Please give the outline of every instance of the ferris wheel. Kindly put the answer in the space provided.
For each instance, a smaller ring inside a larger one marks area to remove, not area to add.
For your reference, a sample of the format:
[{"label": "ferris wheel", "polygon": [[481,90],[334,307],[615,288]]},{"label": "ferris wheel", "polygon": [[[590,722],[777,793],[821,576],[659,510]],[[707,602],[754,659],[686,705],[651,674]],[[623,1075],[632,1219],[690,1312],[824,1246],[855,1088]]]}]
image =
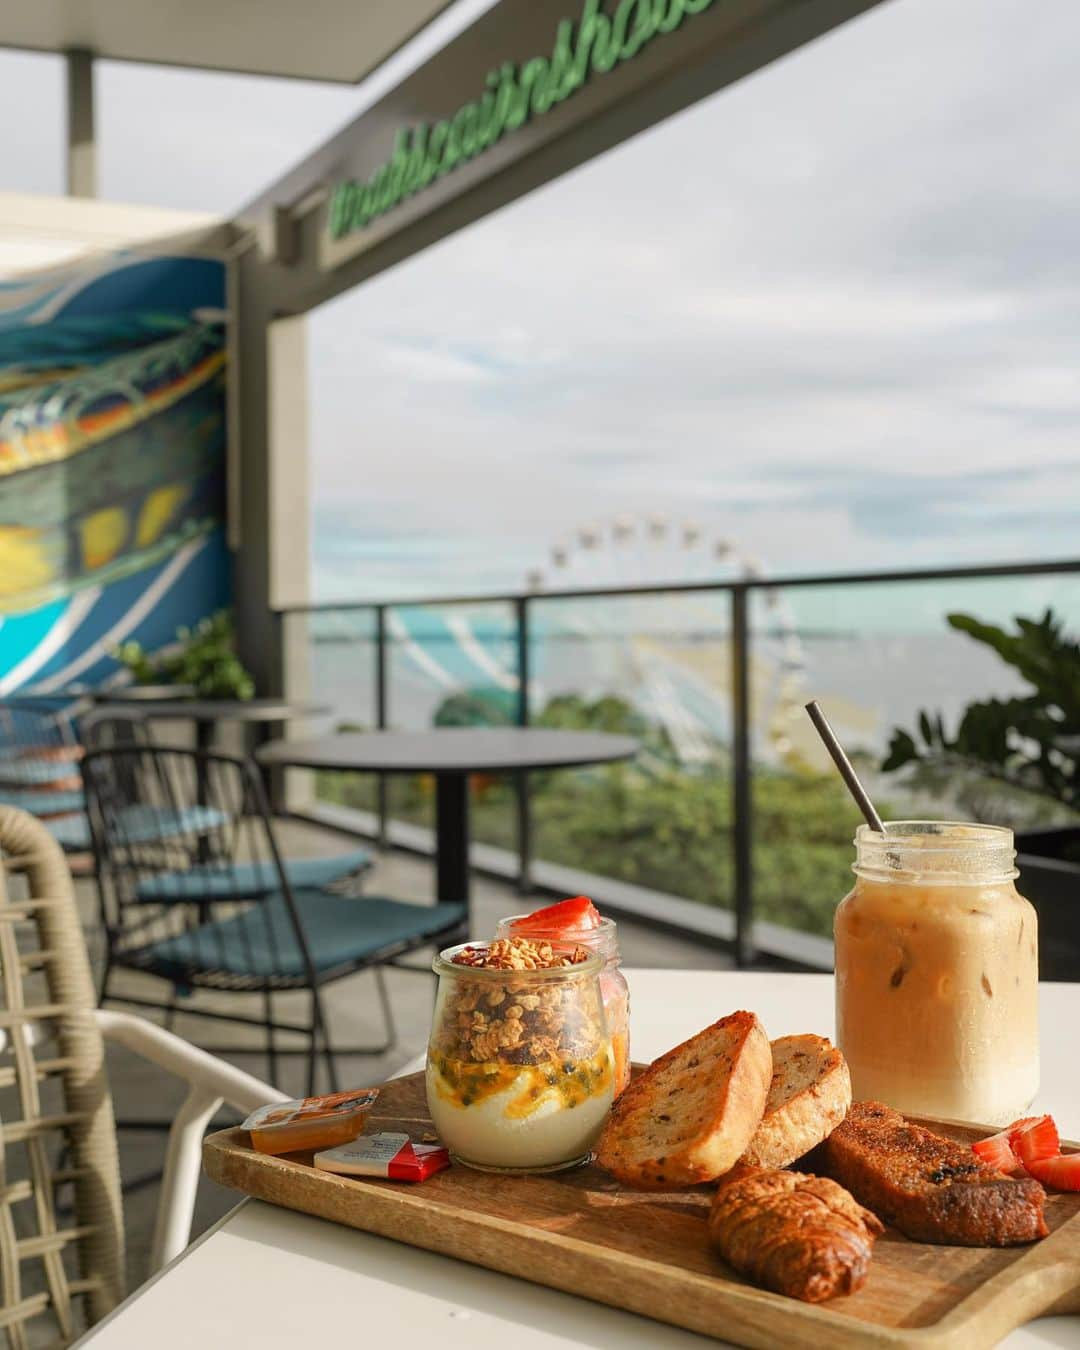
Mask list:
[{"label": "ferris wheel", "polygon": [[[600,602],[553,597],[547,610],[547,648],[557,650],[554,630],[563,629],[570,645],[577,637],[577,680],[581,680],[582,651],[593,651],[592,687],[622,694],[665,731],[680,760],[688,765],[714,760],[717,744],[730,744],[732,727],[730,611],[723,595],[711,590],[670,591],[653,596],[614,597]],[[553,545],[547,564],[527,573],[527,586],[533,594],[766,579],[762,561],[745,553],[731,540],[698,523],[652,514],[645,516],[624,515],[580,527]],[[794,616],[783,590],[766,586],[752,592],[750,674],[755,753],[764,760],[783,760],[793,751],[789,732],[804,700],[806,663]],[[559,688],[560,670],[547,669],[544,681],[551,690]]]}]

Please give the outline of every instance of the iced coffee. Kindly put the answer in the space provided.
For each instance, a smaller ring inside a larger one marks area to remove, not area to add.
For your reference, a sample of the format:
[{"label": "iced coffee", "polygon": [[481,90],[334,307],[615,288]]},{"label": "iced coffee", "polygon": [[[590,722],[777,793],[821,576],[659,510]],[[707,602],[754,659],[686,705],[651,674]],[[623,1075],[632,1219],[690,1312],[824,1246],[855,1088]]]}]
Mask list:
[{"label": "iced coffee", "polygon": [[838,908],[835,919],[837,1039],[848,1061],[855,1099],[878,1099],[906,1113],[1000,1125],[1022,1116],[1038,1090],[1039,1072],[1037,1005],[1037,914],[1016,891],[1012,831],[996,827],[935,822],[894,822],[882,834],[863,825],[856,834],[856,885]]}]

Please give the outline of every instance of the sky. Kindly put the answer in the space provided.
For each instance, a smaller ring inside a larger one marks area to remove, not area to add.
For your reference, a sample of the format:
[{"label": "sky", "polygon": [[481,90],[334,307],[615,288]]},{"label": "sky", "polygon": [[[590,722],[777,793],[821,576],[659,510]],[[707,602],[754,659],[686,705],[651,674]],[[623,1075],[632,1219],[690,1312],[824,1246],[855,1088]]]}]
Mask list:
[{"label": "sky", "polygon": [[[1080,121],[1080,7],[1060,0],[890,0],[864,16],[320,309],[310,318],[315,594],[324,599],[517,588],[536,569],[549,581],[727,571],[714,557],[716,540],[773,574],[1071,556],[1080,495],[1076,424],[1080,405],[1080,195],[1074,169]],[[380,84],[352,89],[105,64],[99,72],[104,196],[227,213],[373,99]],[[4,188],[60,190],[59,62],[0,52],[0,115],[42,107],[26,134],[0,148]],[[674,533],[693,523],[695,548],[610,544],[615,518],[633,535],[658,516]],[[380,77],[383,88],[424,51],[421,44]],[[581,530],[595,529],[604,547],[583,548]],[[155,116],[149,146],[142,111],[152,102]]]}]

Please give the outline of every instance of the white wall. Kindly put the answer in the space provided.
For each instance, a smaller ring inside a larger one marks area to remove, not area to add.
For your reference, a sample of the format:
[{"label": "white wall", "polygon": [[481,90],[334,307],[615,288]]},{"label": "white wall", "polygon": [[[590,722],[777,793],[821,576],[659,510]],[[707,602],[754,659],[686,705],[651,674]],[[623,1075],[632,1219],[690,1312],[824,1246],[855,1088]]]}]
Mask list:
[{"label": "white wall", "polygon": [[63,263],[81,255],[124,246],[168,244],[170,249],[180,246],[186,251],[218,250],[225,244],[228,232],[222,221],[213,215],[82,199],[0,192],[0,275],[9,276]]}]

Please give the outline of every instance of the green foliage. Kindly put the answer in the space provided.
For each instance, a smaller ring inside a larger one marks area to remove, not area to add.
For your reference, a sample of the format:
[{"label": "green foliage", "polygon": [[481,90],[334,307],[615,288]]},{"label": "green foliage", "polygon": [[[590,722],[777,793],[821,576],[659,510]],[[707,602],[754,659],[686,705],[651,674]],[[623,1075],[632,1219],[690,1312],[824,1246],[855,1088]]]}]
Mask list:
[{"label": "green foliage", "polygon": [[237,656],[232,618],[228,611],[223,610],[201,621],[194,629],[179,628],[176,635],[182,649],[165,655],[148,655],[137,641],[128,641],[111,653],[117,661],[131,671],[135,682],[141,684],[169,684],[190,685],[204,698],[249,700],[255,695],[254,681]]},{"label": "green foliage", "polygon": [[[627,702],[612,695],[591,700],[571,694],[552,697],[533,725],[631,735],[642,741],[649,751],[627,765],[531,774],[534,848],[540,858],[715,907],[730,908],[733,894],[733,797],[727,765],[719,758],[710,769],[691,771],[679,766],[665,735]],[[824,936],[831,935],[833,911],[851,886],[852,837],[860,819],[839,778],[761,768],[754,776],[754,900],[756,917]],[[471,804],[472,836],[477,840],[512,850],[516,845],[516,818],[511,785],[490,784]],[[366,810],[375,808],[375,779],[368,775],[319,774],[316,787],[320,798]],[[391,779],[391,810],[394,817],[425,825],[432,824],[432,794],[421,779]],[[448,697],[435,716],[438,725],[493,725],[497,703],[473,693]],[[482,711],[483,722],[460,721]]]},{"label": "green foliage", "polygon": [[[733,817],[731,787],[726,775],[673,772],[651,777],[625,765],[608,768],[537,776],[533,786],[534,847],[537,857],[712,906],[730,908],[733,894]],[[841,783],[834,776],[810,777],[784,772],[760,770],[755,776],[754,900],[756,917],[825,936],[831,935],[834,908],[851,886],[852,838],[859,819]],[[507,790],[486,792],[471,805],[472,830],[474,839],[512,850],[516,843],[513,797]],[[319,797],[367,811],[375,808],[374,780],[368,776],[319,774]],[[392,815],[425,826],[432,824],[431,799],[418,781],[393,780]]]},{"label": "green foliage", "polygon": [[1080,808],[1080,763],[1075,753],[1063,751],[1060,743],[1064,737],[1080,737],[1080,644],[1065,635],[1063,622],[1048,609],[1041,620],[1015,618],[1015,634],[960,613],[947,616],[950,626],[992,649],[1033,687],[1030,695],[1002,700],[993,698],[968,705],[953,737],[949,736],[940,714],[920,713],[914,733],[896,727],[882,768],[888,772],[909,767],[939,781],[978,774],[1027,793],[1034,793],[1075,809]]},{"label": "green foliage", "polygon": [[[626,768],[564,778],[534,800],[538,856],[708,905],[730,907],[733,893],[733,801],[728,776],[674,772],[650,778]],[[825,935],[831,934],[833,909],[850,887],[851,840],[858,820],[841,784],[831,777],[813,778],[773,771],[758,771],[754,786],[754,897],[757,916]]]},{"label": "green foliage", "polygon": [[517,712],[517,695],[504,689],[493,687],[471,689],[450,695],[441,703],[433,718],[434,725],[440,727],[498,727],[515,725]]},{"label": "green foliage", "polygon": [[644,752],[638,759],[639,769],[654,766],[658,761],[670,766],[677,764],[677,757],[667,732],[653,723],[624,699],[608,694],[592,700],[573,694],[563,694],[551,697],[532,725],[554,729],[602,732],[633,737],[641,743]]},{"label": "green foliage", "polygon": [[[720,771],[691,773],[676,768],[647,774],[634,765],[531,775],[535,856],[714,907],[731,908],[733,891],[733,802],[729,775]],[[760,768],[754,778],[754,900],[756,917],[824,936],[831,935],[834,908],[851,887],[852,838],[860,817],[836,776],[815,777]],[[517,844],[512,790],[506,786],[489,789],[473,801],[470,813],[474,839],[512,850]],[[375,809],[374,778],[366,775],[319,774],[316,787],[320,798],[365,810]],[[391,812],[396,818],[431,826],[432,801],[421,780],[392,779]]]},{"label": "green foliage", "polygon": [[577,694],[562,694],[550,698],[534,724],[545,728],[603,732],[633,736],[641,739],[648,738],[653,732],[652,724],[625,700],[608,694],[592,701]]}]

